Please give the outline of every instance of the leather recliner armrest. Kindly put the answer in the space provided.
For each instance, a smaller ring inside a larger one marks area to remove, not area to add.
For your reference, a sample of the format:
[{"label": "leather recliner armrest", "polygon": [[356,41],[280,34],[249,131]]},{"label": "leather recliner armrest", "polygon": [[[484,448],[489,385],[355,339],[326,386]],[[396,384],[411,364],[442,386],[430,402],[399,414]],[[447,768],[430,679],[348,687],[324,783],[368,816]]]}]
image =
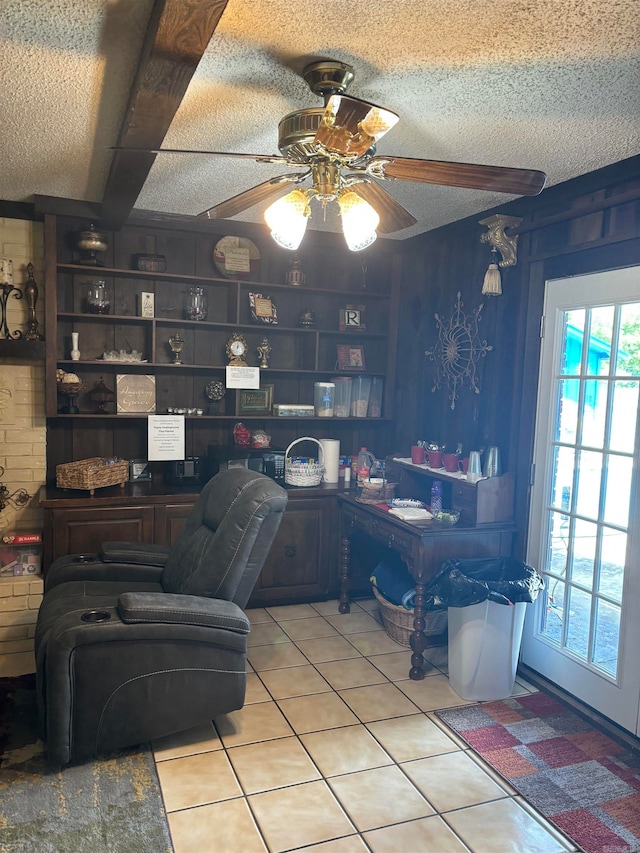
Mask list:
[{"label": "leather recliner armrest", "polygon": [[100,555],[103,561],[109,563],[123,563],[164,567],[171,549],[164,546],[144,543],[122,542],[106,542],[101,545]]},{"label": "leather recliner armrest", "polygon": [[185,624],[224,629],[243,634],[249,634],[250,624],[244,612],[231,601],[188,595],[148,592],[128,592],[120,595],[118,599],[117,610],[122,621],[127,624],[144,622],[148,623]]}]

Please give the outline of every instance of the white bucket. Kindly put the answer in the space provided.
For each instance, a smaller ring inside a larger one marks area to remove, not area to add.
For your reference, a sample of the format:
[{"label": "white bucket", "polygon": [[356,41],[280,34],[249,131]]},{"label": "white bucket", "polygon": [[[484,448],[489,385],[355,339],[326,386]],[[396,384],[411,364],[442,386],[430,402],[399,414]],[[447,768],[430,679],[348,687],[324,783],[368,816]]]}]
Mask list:
[{"label": "white bucket", "polygon": [[457,694],[464,699],[480,701],[504,699],[511,695],[514,686],[527,602],[519,602],[510,606],[486,600],[478,604],[458,608],[448,607],[448,663],[450,684]]}]

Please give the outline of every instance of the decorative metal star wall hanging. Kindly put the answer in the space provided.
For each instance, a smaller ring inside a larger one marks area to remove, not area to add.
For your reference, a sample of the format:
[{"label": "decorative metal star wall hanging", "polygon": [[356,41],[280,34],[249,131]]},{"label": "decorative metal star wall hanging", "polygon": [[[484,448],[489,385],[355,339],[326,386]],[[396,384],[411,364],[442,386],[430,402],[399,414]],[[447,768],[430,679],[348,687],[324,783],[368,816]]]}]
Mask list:
[{"label": "decorative metal star wall hanging", "polygon": [[436,363],[436,377],[432,393],[446,385],[449,390],[450,409],[454,410],[461,389],[466,383],[476,394],[480,394],[479,381],[476,371],[476,365],[493,347],[478,337],[478,325],[481,320],[482,303],[468,315],[464,311],[460,292],[458,292],[455,309],[449,319],[444,319],[435,313],[438,336],[437,342],[432,349],[425,351],[425,355]]}]

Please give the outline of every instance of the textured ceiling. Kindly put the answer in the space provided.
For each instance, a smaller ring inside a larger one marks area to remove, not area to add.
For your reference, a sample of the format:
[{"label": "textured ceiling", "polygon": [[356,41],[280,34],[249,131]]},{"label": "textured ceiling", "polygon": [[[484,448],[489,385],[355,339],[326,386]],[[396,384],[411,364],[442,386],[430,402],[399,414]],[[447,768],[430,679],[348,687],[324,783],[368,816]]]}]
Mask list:
[{"label": "textured ceiling", "polygon": [[[297,0],[230,0],[162,145],[166,147],[277,154],[277,122],[289,111],[322,105],[298,74],[309,60],[328,57],[352,64],[357,75],[348,93],[399,112],[401,122],[378,143],[378,154],[533,168],[547,172],[549,186],[640,153],[640,8],[637,0],[416,0]],[[101,201],[112,155],[106,148],[116,143],[153,0],[0,0],[1,138],[0,199],[28,201],[36,194]],[[285,170],[282,166],[198,156],[159,155],[136,203],[138,208],[193,215]],[[404,238],[493,207],[512,197],[486,192],[388,181],[383,186],[419,220],[417,225],[391,236]],[[311,226],[337,229],[335,205],[328,205],[325,224],[316,211]],[[260,221],[259,205],[237,217],[246,221]]]}]

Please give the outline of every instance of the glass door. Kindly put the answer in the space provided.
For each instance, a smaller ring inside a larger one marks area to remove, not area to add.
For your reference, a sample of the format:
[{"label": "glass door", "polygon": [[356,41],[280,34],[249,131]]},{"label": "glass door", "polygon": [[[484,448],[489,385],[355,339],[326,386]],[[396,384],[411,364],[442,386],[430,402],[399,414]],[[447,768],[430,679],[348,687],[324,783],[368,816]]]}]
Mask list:
[{"label": "glass door", "polygon": [[640,267],[546,282],[534,458],[534,483],[532,491],[527,561],[543,573],[546,588],[527,614],[522,650],[522,661],[631,732],[637,733],[640,698],[640,666],[637,659],[640,642],[640,566],[638,546],[638,413],[640,378]]}]

